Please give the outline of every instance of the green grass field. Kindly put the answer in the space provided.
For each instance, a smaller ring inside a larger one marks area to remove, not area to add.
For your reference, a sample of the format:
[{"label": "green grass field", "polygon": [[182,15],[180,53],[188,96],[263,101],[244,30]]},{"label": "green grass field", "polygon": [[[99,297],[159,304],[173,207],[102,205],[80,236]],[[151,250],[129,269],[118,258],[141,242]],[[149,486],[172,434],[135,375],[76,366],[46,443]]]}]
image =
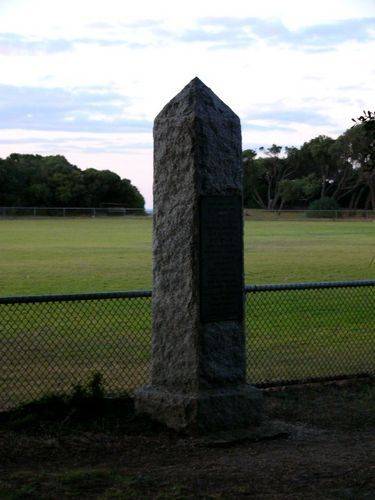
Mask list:
[{"label": "green grass field", "polygon": [[[123,300],[0,306],[0,409],[51,390],[65,390],[97,370],[103,373],[110,393],[133,388],[147,381],[149,370],[151,326],[151,299]],[[128,219],[0,220],[0,296],[147,289],[151,289],[151,218],[134,218]],[[255,293],[247,295],[246,316],[249,379],[256,382],[367,372],[374,372],[375,346],[375,292],[372,288]],[[245,221],[245,267],[247,284],[338,280],[375,279],[375,224],[371,222],[293,221]]]},{"label": "green grass field", "polygon": [[[91,219],[0,220],[0,295],[18,295],[151,289],[151,237],[152,223],[151,218]],[[309,220],[305,222],[289,221],[245,221],[245,280],[247,284],[366,279],[375,278],[375,223],[369,222],[320,221],[316,222]]]}]

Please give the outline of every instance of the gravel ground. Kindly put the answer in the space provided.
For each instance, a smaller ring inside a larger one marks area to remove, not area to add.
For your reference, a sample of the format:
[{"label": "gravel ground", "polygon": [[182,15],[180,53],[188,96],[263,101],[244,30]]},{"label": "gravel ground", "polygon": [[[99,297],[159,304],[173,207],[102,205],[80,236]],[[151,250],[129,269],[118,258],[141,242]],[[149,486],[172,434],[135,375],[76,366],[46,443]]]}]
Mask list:
[{"label": "gravel ground", "polygon": [[159,426],[133,420],[103,419],[93,424],[65,426],[66,421],[53,425],[47,422],[28,424],[27,420],[12,426],[0,424],[0,498],[68,498],[76,496],[83,498],[217,498],[318,499],[375,499],[375,391],[373,382],[368,380],[352,383],[316,385],[265,392],[266,408],[269,421],[268,428],[277,429],[263,439],[243,435],[235,440],[225,439],[220,434],[205,440],[174,434]]}]

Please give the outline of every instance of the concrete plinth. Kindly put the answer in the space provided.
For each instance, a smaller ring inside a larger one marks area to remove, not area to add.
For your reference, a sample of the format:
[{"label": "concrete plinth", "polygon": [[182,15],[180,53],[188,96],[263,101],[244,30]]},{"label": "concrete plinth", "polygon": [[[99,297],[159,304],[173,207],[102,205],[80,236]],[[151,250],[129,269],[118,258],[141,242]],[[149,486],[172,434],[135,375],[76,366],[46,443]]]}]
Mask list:
[{"label": "concrete plinth", "polygon": [[257,425],[261,422],[262,396],[260,391],[249,385],[244,385],[231,388],[212,389],[193,394],[174,393],[164,389],[151,386],[142,388],[137,394],[137,405],[138,411],[149,414],[155,419],[164,423],[169,427],[176,430],[185,430],[200,433],[213,432],[217,430],[236,428],[246,428],[252,425]]}]

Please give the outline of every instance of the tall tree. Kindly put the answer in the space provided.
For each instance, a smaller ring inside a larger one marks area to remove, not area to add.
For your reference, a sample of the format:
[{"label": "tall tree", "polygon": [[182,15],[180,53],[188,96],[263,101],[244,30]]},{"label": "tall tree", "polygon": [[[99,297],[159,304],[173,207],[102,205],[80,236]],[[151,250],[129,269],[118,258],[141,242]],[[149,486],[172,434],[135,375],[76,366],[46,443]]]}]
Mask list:
[{"label": "tall tree", "polygon": [[341,138],[344,154],[347,162],[351,164],[353,169],[356,173],[356,183],[354,187],[356,199],[355,197],[354,207],[357,207],[362,200],[364,204],[364,208],[375,209],[375,131],[372,125],[370,127],[364,123],[355,126],[345,132]]},{"label": "tall tree", "polygon": [[267,209],[276,209],[281,199],[281,195],[280,186],[283,181],[291,177],[293,170],[293,165],[284,158],[281,157],[282,150],[282,146],[278,146],[274,144],[271,147],[267,148],[262,147],[258,149],[264,154],[264,157],[260,159],[264,172],[264,176],[267,186]]},{"label": "tall tree", "polygon": [[264,169],[262,163],[259,159],[256,159],[257,154],[255,150],[249,149],[244,151],[242,156],[244,172],[244,206],[251,208],[257,208],[255,207],[267,208],[267,203],[265,198],[266,190],[266,186],[264,182]]},{"label": "tall tree", "polygon": [[302,153],[306,157],[311,169],[310,174],[314,171],[319,175],[321,184],[320,197],[322,198],[327,195],[327,189],[333,173],[335,169],[335,163],[333,155],[332,148],[334,141],[332,138],[324,135],[320,135],[304,144],[301,149]]}]

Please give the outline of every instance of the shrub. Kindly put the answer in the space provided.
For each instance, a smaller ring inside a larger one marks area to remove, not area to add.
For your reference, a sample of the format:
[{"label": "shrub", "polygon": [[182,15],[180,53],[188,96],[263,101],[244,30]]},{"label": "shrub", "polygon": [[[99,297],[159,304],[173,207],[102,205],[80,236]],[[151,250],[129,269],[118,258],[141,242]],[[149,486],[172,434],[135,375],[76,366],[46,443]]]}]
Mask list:
[{"label": "shrub", "polygon": [[64,393],[47,394],[36,400],[21,405],[6,412],[0,413],[0,425],[11,430],[36,428],[52,426],[68,426],[90,421],[94,423],[107,418],[115,417],[120,413],[123,418],[133,417],[134,411],[133,401],[128,394],[124,393],[117,398],[106,398],[103,385],[103,379],[101,373],[94,373],[87,383],[75,385],[70,392]]},{"label": "shrub", "polygon": [[321,218],[336,218],[341,215],[337,212],[341,209],[339,205],[335,199],[328,197],[322,197],[322,198],[315,200],[309,204],[307,215],[308,217]]}]

